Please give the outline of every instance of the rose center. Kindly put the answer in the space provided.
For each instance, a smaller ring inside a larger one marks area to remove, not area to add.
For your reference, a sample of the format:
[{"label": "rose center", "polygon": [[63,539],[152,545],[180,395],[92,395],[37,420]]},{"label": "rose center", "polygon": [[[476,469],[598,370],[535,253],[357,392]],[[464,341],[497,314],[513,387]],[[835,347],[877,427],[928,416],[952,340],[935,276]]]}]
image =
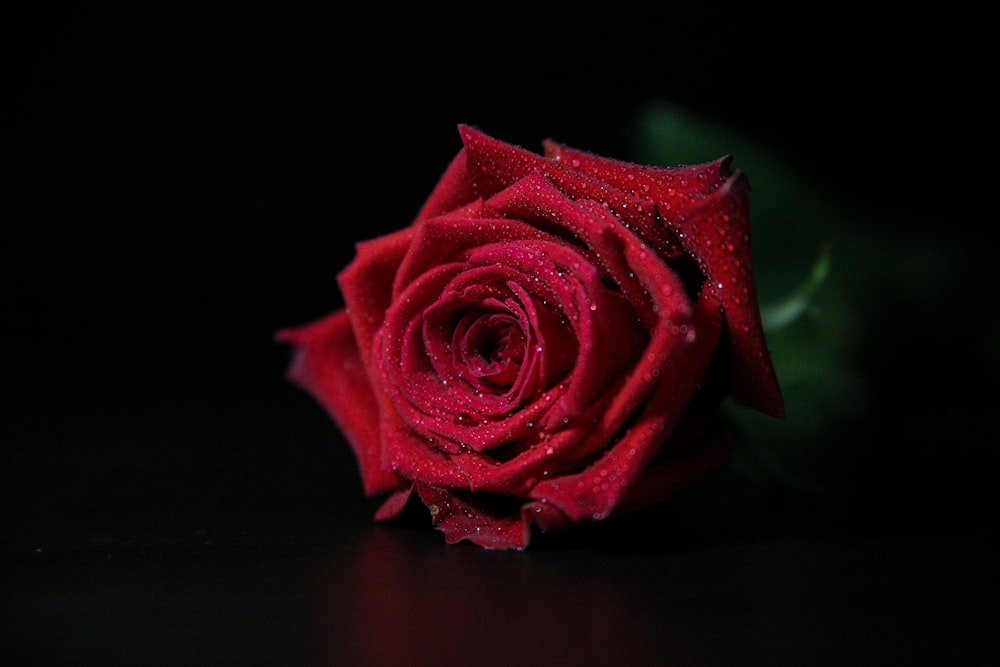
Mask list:
[{"label": "rose center", "polygon": [[460,368],[464,368],[471,383],[480,389],[493,391],[508,388],[517,378],[520,366],[525,356],[526,337],[517,319],[510,313],[469,313],[464,317],[455,331],[453,346],[456,356],[455,361]]}]

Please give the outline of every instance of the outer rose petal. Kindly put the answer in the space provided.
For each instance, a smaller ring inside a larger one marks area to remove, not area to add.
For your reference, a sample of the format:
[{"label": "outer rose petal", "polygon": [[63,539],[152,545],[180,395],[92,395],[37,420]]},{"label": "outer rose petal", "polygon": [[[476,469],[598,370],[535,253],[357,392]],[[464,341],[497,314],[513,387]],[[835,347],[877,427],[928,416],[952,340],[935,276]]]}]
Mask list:
[{"label": "outer rose petal", "polygon": [[455,492],[425,484],[417,483],[416,489],[421,499],[430,511],[434,525],[444,533],[446,542],[452,544],[462,540],[468,540],[480,546],[491,549],[515,549],[522,550],[528,545],[530,538],[530,526],[516,513],[493,512],[486,508],[480,496]]},{"label": "outer rose petal", "polygon": [[399,517],[403,512],[413,492],[413,484],[395,492],[387,498],[376,512],[375,516],[375,520],[379,522],[392,520]]},{"label": "outer rose petal", "polygon": [[749,187],[743,174],[736,174],[676,225],[707,276],[707,288],[721,299],[726,316],[733,362],[731,391],[735,399],[748,406],[773,416],[784,416],[784,404],[777,378],[765,340],[756,294],[750,248],[748,201],[747,194]]},{"label": "outer rose petal", "polygon": [[379,412],[372,387],[353,333],[350,320],[343,309],[315,322],[298,328],[282,330],[278,334],[278,340],[295,346],[293,360],[288,372],[289,378],[314,396],[333,418],[344,433],[358,461],[365,494],[373,495],[398,489],[405,481],[393,474],[382,470],[379,430]]},{"label": "outer rose petal", "polygon": [[357,244],[357,256],[337,277],[353,327],[359,350],[367,368],[370,363],[371,345],[376,333],[382,324],[385,313],[391,303],[393,279],[410,246],[415,230],[411,227],[382,237]]},{"label": "outer rose petal", "polygon": [[695,205],[696,201],[713,191],[732,174],[730,167],[731,157],[726,156],[710,162],[700,164],[666,167],[649,166],[605,157],[547,139],[543,143],[545,156],[579,172],[612,185],[640,198],[649,199],[654,189],[662,189],[671,205],[667,210],[683,210]]},{"label": "outer rose petal", "polygon": [[715,285],[724,307],[734,355],[733,382],[733,397],[749,406],[775,416],[784,415],[783,402],[762,329],[752,268],[747,180],[740,172],[731,172],[729,156],[705,164],[676,167],[652,167],[603,157],[547,140],[545,144],[545,155],[622,190],[655,203],[663,219],[705,273],[709,283]]},{"label": "outer rose petal", "polygon": [[631,229],[665,257],[678,254],[680,250],[668,229],[657,221],[655,208],[650,203],[623,190],[614,185],[577,172],[555,161],[496,139],[468,126],[459,126],[465,149],[466,177],[475,187],[474,192],[480,197],[486,198],[512,185],[533,172],[538,172],[572,199],[588,199],[596,201],[619,214],[623,221],[627,221]]},{"label": "outer rose petal", "polygon": [[453,159],[425,203],[421,208],[414,222],[419,222],[432,217],[453,211],[477,199],[476,189],[473,180],[468,177],[467,158],[466,150],[462,149]]},{"label": "outer rose petal", "polygon": [[683,415],[711,359],[719,338],[720,329],[717,301],[703,301],[697,303],[696,336],[692,344],[677,355],[669,377],[661,378],[661,383],[633,427],[599,459],[582,472],[544,481],[535,486],[531,494],[537,501],[522,512],[528,517],[534,512],[534,519],[543,530],[561,529],[586,521],[604,519],[613,513],[655,456]]}]

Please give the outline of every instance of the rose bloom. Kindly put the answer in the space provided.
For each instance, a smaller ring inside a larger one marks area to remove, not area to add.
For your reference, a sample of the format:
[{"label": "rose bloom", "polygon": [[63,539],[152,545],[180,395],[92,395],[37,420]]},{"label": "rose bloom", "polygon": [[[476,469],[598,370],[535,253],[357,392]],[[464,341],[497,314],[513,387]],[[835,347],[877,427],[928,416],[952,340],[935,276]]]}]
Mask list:
[{"label": "rose bloom", "polygon": [[398,518],[413,495],[420,498],[448,543],[466,540],[490,549],[524,549],[534,530],[550,531],[594,523],[651,505],[728,462],[732,448],[717,416],[725,396],[770,415],[783,416],[783,402],[762,329],[752,272],[747,177],[730,169],[730,158],[681,167],[645,166],[602,157],[546,140],[542,156],[491,137],[470,126],[458,126],[463,145],[409,227],[357,245],[356,258],[337,276],[345,307],[313,323],[279,332],[278,339],[294,346],[289,378],[314,396],[336,421],[356,455],[366,495],[388,494],[375,520]]}]

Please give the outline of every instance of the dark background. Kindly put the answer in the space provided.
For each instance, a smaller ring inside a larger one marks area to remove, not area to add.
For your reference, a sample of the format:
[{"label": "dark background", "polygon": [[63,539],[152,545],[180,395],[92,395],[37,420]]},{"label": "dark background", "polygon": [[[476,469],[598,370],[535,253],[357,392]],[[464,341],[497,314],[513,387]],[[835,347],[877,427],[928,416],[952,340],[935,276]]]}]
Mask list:
[{"label": "dark background", "polygon": [[[764,10],[752,3],[641,7],[469,6],[337,10],[320,4],[96,9],[13,2],[5,16],[7,187],[2,283],[5,399],[2,424],[6,603],[0,656],[28,663],[166,664],[207,656],[219,665],[384,662],[409,651],[443,659],[462,654],[463,640],[435,641],[434,615],[466,635],[467,648],[478,650],[511,631],[527,638],[523,645],[504,639],[496,655],[628,657],[634,665],[678,659],[716,664],[747,654],[765,664],[843,664],[836,658],[947,655],[964,664],[991,664],[999,650],[986,633],[996,612],[975,610],[995,589],[988,556],[995,552],[992,431],[988,427],[997,358],[987,231],[995,220],[986,84],[997,76],[983,31],[990,18],[962,2],[929,11],[906,6]],[[336,429],[310,400],[283,381],[288,352],[271,340],[276,329],[316,318],[341,304],[334,277],[353,255],[353,243],[407,224],[460,144],[455,125],[466,123],[533,150],[547,137],[611,156],[636,158],[633,128],[643,107],[663,99],[759,141],[873,228],[891,264],[912,239],[940,236],[950,284],[945,299],[917,265],[911,289],[872,283],[858,364],[869,379],[870,406],[836,433],[858,455],[846,463],[844,493],[814,504],[778,491],[754,506],[691,503],[582,537],[541,540],[536,554],[494,554],[448,546],[425,526],[373,527],[352,459]],[[655,628],[687,628],[667,638]]]}]

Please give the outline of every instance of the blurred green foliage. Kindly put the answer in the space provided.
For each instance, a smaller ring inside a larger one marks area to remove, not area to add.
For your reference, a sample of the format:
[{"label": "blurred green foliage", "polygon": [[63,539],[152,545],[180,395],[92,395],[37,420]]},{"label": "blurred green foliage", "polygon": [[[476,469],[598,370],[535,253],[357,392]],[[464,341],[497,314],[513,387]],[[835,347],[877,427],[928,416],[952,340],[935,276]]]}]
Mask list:
[{"label": "blurred green foliage", "polygon": [[843,201],[834,202],[818,185],[808,180],[806,170],[782,157],[774,147],[760,143],[664,102],[651,105],[640,116],[634,142],[637,161],[662,165],[699,163],[732,154],[734,167],[746,173],[751,185],[752,246],[758,291],[768,342],[786,403],[786,418],[775,419],[730,403],[725,408],[742,436],[733,465],[724,473],[730,500],[779,490],[801,496],[827,498],[836,495],[857,451],[848,444],[857,438],[851,427],[863,418],[872,387],[861,366],[861,344],[864,331],[861,294],[873,284],[873,271],[885,271],[884,266],[874,260],[883,249],[864,219],[869,213],[850,209]]},{"label": "blurred green foliage", "polygon": [[[774,419],[730,402],[724,408],[740,439],[732,465],[682,494],[679,503],[704,511],[712,508],[753,521],[766,509],[802,508],[805,522],[816,520],[808,508],[830,510],[826,517],[878,522],[893,517],[941,517],[946,522],[979,515],[996,501],[995,469],[999,465],[992,414],[1000,364],[1000,313],[989,287],[995,280],[988,230],[995,217],[988,205],[979,204],[974,192],[953,192],[951,208],[921,209],[921,201],[941,201],[934,174],[957,165],[887,164],[884,168],[910,170],[913,187],[865,200],[852,190],[849,171],[835,182],[824,182],[812,165],[789,157],[779,145],[754,138],[665,102],[648,104],[635,124],[634,160],[661,165],[702,163],[728,154],[749,179],[753,254],[757,287],[768,343],[785,400],[786,418]],[[815,155],[816,165],[832,156]]]}]

